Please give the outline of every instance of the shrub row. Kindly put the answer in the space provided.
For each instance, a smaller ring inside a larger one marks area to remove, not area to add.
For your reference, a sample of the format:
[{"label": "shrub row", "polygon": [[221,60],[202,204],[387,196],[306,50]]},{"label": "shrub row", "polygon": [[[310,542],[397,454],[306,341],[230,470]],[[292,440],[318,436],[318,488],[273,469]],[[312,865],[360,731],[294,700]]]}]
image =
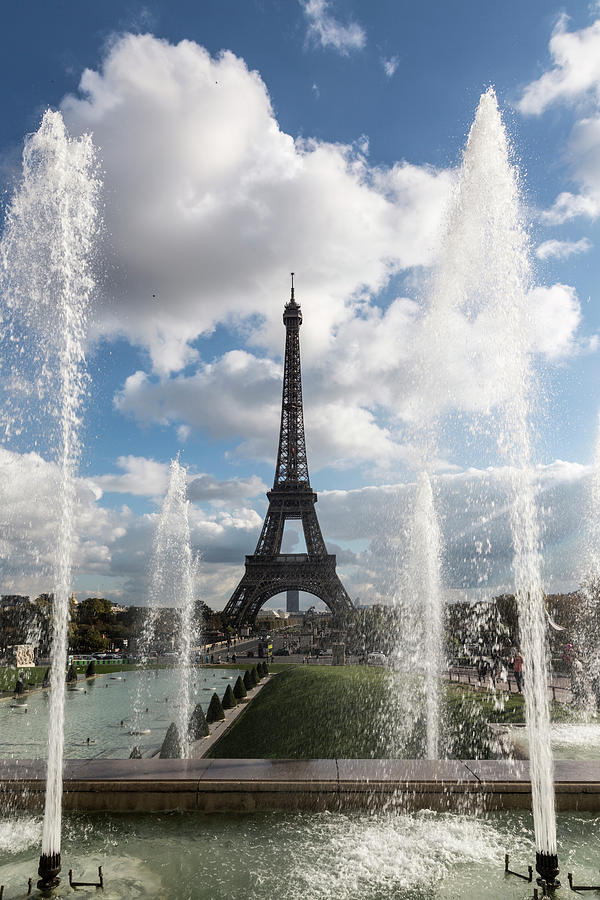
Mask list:
[{"label": "shrub row", "polygon": [[[190,719],[188,730],[188,741],[196,741],[210,733],[209,724],[225,719],[225,709],[231,709],[247,696],[247,692],[255,687],[261,679],[269,674],[268,665],[260,661],[257,666],[245,671],[243,678],[239,675],[233,688],[228,684],[221,702],[217,693],[213,693],[205,716],[201,704],[197,704]],[[169,727],[159,754],[160,758],[182,758],[182,742],[176,723],[172,723]],[[137,746],[132,753],[132,758],[140,758]]]}]

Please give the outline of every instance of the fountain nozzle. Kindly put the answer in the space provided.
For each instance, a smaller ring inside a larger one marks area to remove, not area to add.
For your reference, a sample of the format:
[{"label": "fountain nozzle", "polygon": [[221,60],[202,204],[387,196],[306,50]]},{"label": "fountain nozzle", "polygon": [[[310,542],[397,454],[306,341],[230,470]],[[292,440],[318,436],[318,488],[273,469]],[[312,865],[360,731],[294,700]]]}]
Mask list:
[{"label": "fountain nozzle", "polygon": [[547,889],[552,891],[560,886],[560,882],[557,877],[559,873],[558,858],[557,854],[553,854],[539,851],[536,854],[536,870],[540,877],[536,880],[539,885],[543,880]]},{"label": "fountain nozzle", "polygon": [[59,874],[61,870],[61,852],[52,854],[42,854],[39,861],[38,874],[41,877],[36,886],[42,891],[50,889],[58,885],[60,881]]}]

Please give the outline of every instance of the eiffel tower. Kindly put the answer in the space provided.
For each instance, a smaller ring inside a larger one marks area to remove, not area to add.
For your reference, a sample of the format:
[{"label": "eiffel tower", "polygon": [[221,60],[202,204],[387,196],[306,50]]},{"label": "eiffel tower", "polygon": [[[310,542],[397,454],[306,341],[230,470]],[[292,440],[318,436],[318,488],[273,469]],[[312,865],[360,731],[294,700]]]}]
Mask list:
[{"label": "eiffel tower", "polygon": [[[310,486],[304,429],[299,334],[302,317],[301,307],[295,300],[292,272],[291,298],[284,308],[283,319],[286,335],[280,435],[273,489],[267,492],[269,506],[254,554],[246,556],[245,573],[224,609],[224,615],[236,626],[254,622],[261,607],[272,597],[289,589],[303,591],[314,594],[327,604],[334,615],[346,613],[353,609],[353,605],[336,572],[336,556],[327,552],[315,508],[317,495]],[[307,552],[300,554],[281,554],[281,546],[285,522],[289,519],[301,520],[303,528]]]}]

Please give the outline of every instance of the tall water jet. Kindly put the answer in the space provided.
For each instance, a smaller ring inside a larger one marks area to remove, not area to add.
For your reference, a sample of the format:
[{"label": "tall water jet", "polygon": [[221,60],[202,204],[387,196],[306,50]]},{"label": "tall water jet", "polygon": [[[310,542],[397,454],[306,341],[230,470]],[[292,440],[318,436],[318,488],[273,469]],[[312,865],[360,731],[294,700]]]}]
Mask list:
[{"label": "tall water jet", "polygon": [[579,593],[580,601],[577,618],[575,638],[576,644],[576,657],[574,661],[573,686],[576,695],[575,699],[585,715],[589,718],[596,714],[600,705],[600,416],[599,414],[595,453],[585,521],[586,530],[583,569],[585,573]]},{"label": "tall water jet", "polygon": [[[145,636],[147,650],[154,637],[154,628],[159,610],[164,607],[177,608],[178,619],[174,640],[179,659],[179,678],[176,721],[183,758],[187,755],[189,747],[188,726],[192,710],[191,687],[191,655],[194,639],[195,565],[191,548],[188,510],[186,469],[174,458],[171,463],[169,483],[158,521],[153,546],[150,580],[148,625]],[[140,700],[138,696],[134,731],[139,729]]]},{"label": "tall water jet", "polygon": [[440,750],[440,696],[443,660],[442,640],[443,632],[443,601],[440,572],[441,564],[441,536],[430,478],[426,472],[422,472],[418,478],[415,499],[410,544],[410,554],[408,566],[408,581],[411,598],[410,607],[414,617],[413,626],[407,631],[412,644],[413,670],[422,674],[426,729],[426,754],[428,759],[438,759]]},{"label": "tall water jet", "polygon": [[[448,374],[435,387],[439,399],[446,389],[448,406],[453,403],[451,374],[455,369],[456,342],[466,348],[472,370],[471,411],[477,415],[474,429],[480,437],[495,437],[500,454],[507,464],[510,493],[510,521],[514,548],[513,571],[526,673],[524,683],[538,871],[551,887],[557,883],[556,833],[548,692],[548,656],[539,530],[533,483],[533,457],[531,431],[532,405],[537,395],[531,357],[533,333],[527,303],[531,280],[528,240],[521,210],[517,169],[511,165],[508,141],[492,88],[483,94],[468,139],[435,285],[431,316],[427,326],[434,342],[440,370]],[[496,410],[493,428],[488,417],[491,411]]]},{"label": "tall water jet", "polygon": [[98,224],[97,203],[100,186],[95,151],[89,134],[77,139],[68,138],[60,112],[46,111],[39,130],[25,140],[22,181],[9,206],[1,245],[2,289],[5,306],[3,326],[15,348],[13,375],[17,382],[21,376],[18,358],[32,352],[26,364],[39,366],[36,388],[55,426],[50,443],[57,471],[57,525],[53,566],[53,621],[46,796],[39,871],[42,887],[56,882],[60,870],[65,677],[75,513],[75,478],[80,450],[78,433],[85,382],[84,342],[88,305],[94,285],[90,264]]}]

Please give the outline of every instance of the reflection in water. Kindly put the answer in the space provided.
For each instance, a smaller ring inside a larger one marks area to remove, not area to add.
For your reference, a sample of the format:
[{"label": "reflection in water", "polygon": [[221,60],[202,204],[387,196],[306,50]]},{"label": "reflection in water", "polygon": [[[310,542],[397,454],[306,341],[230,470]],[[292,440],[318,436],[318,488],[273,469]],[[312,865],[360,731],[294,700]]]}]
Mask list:
[{"label": "reflection in water", "polygon": [[[141,733],[136,740],[143,752],[160,746],[169,724],[177,714],[179,675],[174,669],[123,672],[120,681],[108,675],[92,679],[80,680],[76,690],[67,689],[65,699],[65,758],[128,758],[130,751],[133,704],[140,684],[140,694],[145,698],[141,718]],[[44,758],[46,752],[48,709],[48,691],[30,693],[27,699],[27,711],[11,708],[8,702],[0,702],[0,758],[24,759]],[[222,696],[228,684],[234,684],[240,669],[201,669],[192,670],[192,696],[206,710],[214,689]]]}]

